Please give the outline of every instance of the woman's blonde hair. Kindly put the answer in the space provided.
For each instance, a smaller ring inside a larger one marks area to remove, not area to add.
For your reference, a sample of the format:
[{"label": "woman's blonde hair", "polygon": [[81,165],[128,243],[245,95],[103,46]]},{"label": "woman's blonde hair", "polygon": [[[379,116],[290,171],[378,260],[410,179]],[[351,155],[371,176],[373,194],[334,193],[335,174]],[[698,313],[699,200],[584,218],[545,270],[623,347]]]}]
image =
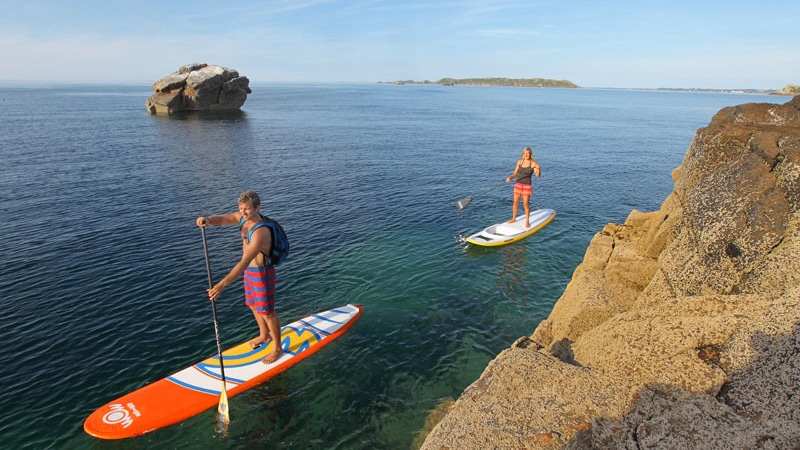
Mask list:
[{"label": "woman's blonde hair", "polygon": [[525,158],[524,157],[525,152],[530,152],[531,154],[531,158],[533,158],[533,153],[531,147],[525,147],[522,152],[521,158]]}]

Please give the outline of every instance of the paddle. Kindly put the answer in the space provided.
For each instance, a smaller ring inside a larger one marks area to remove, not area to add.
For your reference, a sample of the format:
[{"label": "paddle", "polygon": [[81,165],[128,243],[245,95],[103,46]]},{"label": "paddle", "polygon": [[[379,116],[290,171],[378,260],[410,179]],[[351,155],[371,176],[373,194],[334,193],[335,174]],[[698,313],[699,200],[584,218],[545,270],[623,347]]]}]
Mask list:
[{"label": "paddle", "polygon": [[501,186],[507,182],[504,181],[500,183],[485,191],[470,197],[460,200],[456,204],[456,209],[460,210],[464,209],[473,199],[485,194]]},{"label": "paddle", "polygon": [[[224,367],[222,354],[216,308],[216,302],[211,300],[212,306],[213,318],[216,340],[218,351],[222,384],[220,399],[218,407],[217,422],[217,432],[226,436],[228,430],[228,426],[230,422]],[[206,237],[205,227],[201,227],[204,250],[209,289],[213,288],[210,262]]]}]

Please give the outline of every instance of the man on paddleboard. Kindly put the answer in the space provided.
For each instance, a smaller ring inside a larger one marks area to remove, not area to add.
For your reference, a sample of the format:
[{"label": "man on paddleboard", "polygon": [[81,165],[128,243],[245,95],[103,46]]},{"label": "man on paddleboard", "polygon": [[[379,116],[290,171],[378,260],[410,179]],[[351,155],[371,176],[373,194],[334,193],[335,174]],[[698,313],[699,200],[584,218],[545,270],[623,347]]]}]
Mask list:
[{"label": "man on paddleboard", "polygon": [[245,303],[252,311],[259,329],[259,336],[250,341],[249,345],[254,348],[272,341],[276,343],[272,352],[263,359],[264,363],[269,364],[279,359],[283,352],[280,343],[280,321],[274,309],[274,298],[276,277],[274,267],[266,256],[270,253],[272,242],[271,230],[265,226],[252,228],[262,220],[259,212],[260,198],[256,192],[249,190],[240,195],[238,201],[239,211],[222,215],[201,216],[195,220],[198,227],[213,226],[240,225],[241,229],[243,255],[241,259],[226,276],[207,292],[211,301],[216,301],[227,286],[239,277],[243,275],[245,298]]}]

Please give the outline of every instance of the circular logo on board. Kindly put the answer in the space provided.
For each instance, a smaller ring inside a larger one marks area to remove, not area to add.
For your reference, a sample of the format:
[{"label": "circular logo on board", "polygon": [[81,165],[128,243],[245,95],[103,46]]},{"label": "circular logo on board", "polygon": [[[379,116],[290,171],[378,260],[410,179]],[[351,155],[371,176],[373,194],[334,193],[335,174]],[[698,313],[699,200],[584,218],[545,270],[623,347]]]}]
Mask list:
[{"label": "circular logo on board", "polygon": [[133,422],[130,413],[123,405],[119,404],[112,404],[109,411],[103,416],[103,422],[107,424],[112,425],[122,424],[123,427],[126,428]]}]

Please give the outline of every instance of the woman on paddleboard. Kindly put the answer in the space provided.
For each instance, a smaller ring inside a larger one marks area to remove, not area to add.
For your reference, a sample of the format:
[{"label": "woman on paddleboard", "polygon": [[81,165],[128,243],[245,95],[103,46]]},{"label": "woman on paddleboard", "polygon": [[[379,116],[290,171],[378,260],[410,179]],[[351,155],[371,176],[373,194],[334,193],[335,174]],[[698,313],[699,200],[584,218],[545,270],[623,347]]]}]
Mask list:
[{"label": "woman on paddleboard", "polygon": [[521,158],[517,163],[514,172],[505,181],[510,182],[512,178],[516,177],[516,181],[514,187],[514,194],[512,210],[512,218],[507,223],[512,223],[516,221],[520,197],[522,198],[525,215],[525,227],[529,229],[530,206],[529,201],[532,191],[532,174],[539,178],[540,176],[540,166],[533,158],[532,149],[529,147],[525,147],[522,152]]}]

